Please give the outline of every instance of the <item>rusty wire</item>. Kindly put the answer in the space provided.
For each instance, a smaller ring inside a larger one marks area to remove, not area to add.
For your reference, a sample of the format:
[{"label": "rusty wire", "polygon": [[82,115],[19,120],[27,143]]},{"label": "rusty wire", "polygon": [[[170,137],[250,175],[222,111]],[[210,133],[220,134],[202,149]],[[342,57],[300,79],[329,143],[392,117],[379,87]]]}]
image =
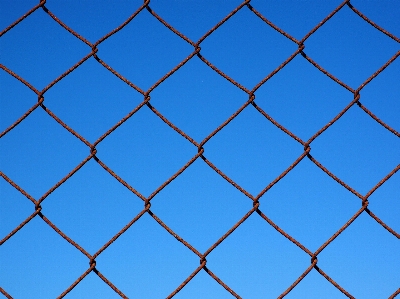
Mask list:
[{"label": "rusty wire", "polygon": [[[310,144],[331,126],[353,106],[357,106],[384,128],[399,138],[400,133],[381,120],[360,102],[360,91],[400,55],[400,50],[357,88],[352,88],[331,74],[305,53],[305,42],[334,15],[346,6],[366,22],[400,44],[400,39],[370,20],[352,5],[349,0],[344,1],[316,26],[299,41],[278,27],[266,18],[251,5],[249,0],[243,2],[198,40],[194,42],[174,28],[152,10],[150,6],[150,0],[146,0],[126,21],[93,44],[66,25],[45,6],[47,0],[41,0],[38,4],[0,33],[0,38],[35,11],[41,9],[66,30],[91,48],[91,52],[40,91],[20,76],[0,63],[3,70],[23,83],[37,95],[38,101],[16,121],[0,134],[0,138],[7,134],[36,109],[41,108],[46,112],[64,128],[85,144],[89,150],[89,155],[63,178],[38,199],[35,199],[15,183],[4,172],[0,174],[7,182],[31,201],[35,208],[34,212],[0,241],[1,246],[35,217],[39,217],[63,238],[88,258],[89,268],[68,287],[58,298],[62,298],[67,294],[91,272],[95,273],[111,288],[123,298],[129,298],[123,293],[96,268],[96,258],[133,225],[146,213],[150,216],[171,235],[199,257],[200,265],[166,298],[172,298],[196,275],[203,270],[234,297],[241,298],[238,294],[207,267],[207,256],[250,216],[255,212],[277,231],[311,257],[311,265],[278,297],[283,299],[313,268],[347,297],[354,298],[351,294],[325,273],[318,265],[318,255],[359,217],[364,212],[371,217],[395,237],[400,240],[400,234],[386,224],[368,208],[368,197],[400,169],[400,163],[364,196],[340,179],[312,156]],[[119,182],[137,196],[143,200],[144,204],[143,210],[128,223],[93,255],[88,252],[58,228],[46,217],[41,205],[43,201],[91,159],[95,161]],[[299,164],[306,157],[338,183],[360,199],[360,209],[335,233],[314,252],[310,250],[275,224],[260,208],[260,198],[280,180]],[[151,200],[164,188],[199,158],[223,178],[251,200],[251,209],[213,245],[203,253],[200,252],[171,229],[156,215],[151,210]],[[96,146],[137,112],[146,106],[170,127],[195,146],[199,150],[186,164],[147,197],[142,195],[114,172],[96,156],[97,151]],[[304,147],[303,153],[281,174],[270,183],[255,197],[226,175],[205,157],[204,145],[245,109],[250,105],[273,124]],[[319,130],[308,140],[304,141],[276,121],[255,103],[256,92],[262,85],[299,55],[303,57],[320,71],[339,85],[353,94],[353,100],[329,122]],[[108,130],[92,144],[66,124],[44,105],[46,92],[91,57],[113,74],[143,96],[143,101],[128,114]],[[151,92],[186,63],[196,56],[213,70],[235,86],[248,94],[248,100],[232,115],[200,142],[196,141],[172,123],[151,104]],[[241,9],[248,9],[269,26],[298,46],[297,50],[274,70],[250,90],[240,84],[217,68],[201,54],[201,43]],[[192,53],[145,91],[128,80],[104,62],[98,55],[98,46],[109,37],[116,34],[140,13],[149,13],[166,27],[193,47]],[[7,298],[13,297],[0,287],[0,292]],[[400,292],[400,288],[394,291],[389,298],[395,298]]]}]

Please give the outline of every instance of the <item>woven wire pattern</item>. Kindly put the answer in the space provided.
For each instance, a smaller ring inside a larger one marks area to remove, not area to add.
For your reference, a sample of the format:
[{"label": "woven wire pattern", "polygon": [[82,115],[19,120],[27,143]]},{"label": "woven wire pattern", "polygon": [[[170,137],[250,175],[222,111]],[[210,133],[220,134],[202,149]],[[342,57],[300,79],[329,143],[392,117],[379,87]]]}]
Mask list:
[{"label": "woven wire pattern", "polygon": [[[40,218],[64,239],[88,258],[90,267],[57,297],[62,299],[92,271],[122,298],[129,298],[96,267],[96,259],[115,241],[147,213],[168,233],[199,257],[200,264],[193,271],[167,298],[172,298],[190,282],[200,271],[204,271],[234,297],[242,297],[207,267],[207,256],[216,248],[253,214],[257,214],[290,242],[310,256],[310,264],[304,271],[278,298],[283,298],[293,290],[313,269],[347,297],[355,298],[318,266],[318,255],[328,246],[362,214],[367,214],[399,240],[400,234],[390,227],[369,209],[369,197],[400,169],[400,163],[380,181],[364,196],[338,177],[312,156],[311,144],[352,107],[357,106],[383,128],[399,139],[400,133],[377,117],[374,113],[361,103],[361,90],[398,58],[400,50],[357,88],[351,87],[334,76],[306,54],[307,40],[338,12],[343,9],[349,9],[368,24],[398,43],[400,39],[373,22],[364,15],[347,0],[343,2],[302,38],[298,40],[275,25],[252,6],[250,0],[244,1],[197,41],[192,41],[173,27],[152,9],[150,0],[146,0],[127,20],[93,44],[69,27],[46,7],[46,0],[43,0],[0,33],[0,38],[37,10],[41,9],[53,20],[91,49],[90,53],[85,56],[72,67],[46,86],[43,90],[38,90],[26,80],[0,63],[0,68],[21,82],[37,95],[37,102],[16,121],[0,134],[0,138],[7,134],[22,122],[36,109],[42,109],[65,129],[87,146],[89,153],[87,157],[37,200],[30,195],[4,173],[0,173],[7,182],[31,201],[35,211],[0,241],[0,245],[4,244],[35,217]],[[61,230],[46,217],[46,211],[41,204],[53,192],[69,179],[92,159],[120,183],[143,201],[143,209],[113,237],[92,255]],[[268,216],[268,212],[263,211],[260,199],[276,184],[299,164],[304,159],[309,159],[327,175],[360,199],[360,208],[344,225],[314,252],[310,250],[274,223]],[[171,229],[151,209],[152,199],[169,184],[193,164],[197,160],[201,160],[244,195],[250,199],[248,212],[216,242],[204,252],[201,252]],[[146,197],[139,192],[96,156],[99,144],[141,109],[149,109],[168,126],[197,148],[197,153],[173,175]],[[244,110],[254,108],[267,120],[304,147],[303,152],[288,168],[265,187],[256,197],[246,190],[215,166],[206,156],[204,145],[223,129]],[[301,56],[342,88],[353,94],[353,100],[328,123],[321,128],[308,140],[303,140],[275,120],[256,103],[257,90],[293,60],[297,56]],[[92,144],[45,106],[45,96],[48,91],[89,59],[93,59],[137,92],[143,96],[143,101]],[[151,93],[191,59],[198,59],[219,75],[247,94],[248,98],[239,109],[215,129],[205,138],[199,142],[179,128],[158,111],[151,101]],[[258,18],[278,32],[285,38],[297,45],[297,50],[274,70],[254,86],[251,90],[245,87],[224,73],[203,56],[201,52],[201,44],[222,25],[239,11],[248,9]],[[193,47],[192,53],[162,77],[146,91],[128,80],[103,61],[98,46],[110,37],[117,34],[139,14],[149,14],[171,31]],[[6,290],[0,287],[0,291],[6,298],[14,298]],[[388,298],[395,298],[400,292],[399,288]]]}]

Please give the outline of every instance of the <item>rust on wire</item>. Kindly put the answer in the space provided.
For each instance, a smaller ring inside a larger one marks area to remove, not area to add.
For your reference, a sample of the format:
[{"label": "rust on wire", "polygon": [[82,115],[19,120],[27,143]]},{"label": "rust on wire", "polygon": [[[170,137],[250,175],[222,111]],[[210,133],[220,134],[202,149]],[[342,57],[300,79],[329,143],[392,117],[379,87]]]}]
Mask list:
[{"label": "rust on wire", "polygon": [[[345,6],[363,20],[396,42],[400,43],[400,38],[387,31],[371,20],[351,4],[349,0],[345,0],[312,29],[299,41],[270,21],[250,4],[250,0],[244,1],[195,42],[191,40],[172,26],[150,7],[150,0],[147,0],[120,25],[96,41],[92,43],[72,29],[47,8],[45,0],[41,0],[37,5],[33,7],[1,32],[0,38],[37,10],[41,9],[54,21],[69,33],[88,46],[89,53],[83,57],[74,65],[48,84],[43,90],[39,91],[27,81],[4,65],[0,64],[1,69],[25,85],[38,97],[38,101],[20,117],[0,134],[0,138],[7,134],[23,121],[39,106],[63,128],[87,146],[88,156],[39,198],[35,199],[4,173],[0,171],[1,177],[33,203],[34,211],[0,241],[0,245],[4,244],[35,217],[39,217],[60,236],[88,258],[89,266],[72,284],[60,294],[58,298],[63,298],[88,275],[93,272],[118,295],[122,298],[129,298],[104,275],[96,268],[96,259],[115,241],[147,213],[168,233],[199,257],[200,264],[194,267],[193,272],[173,290],[167,298],[172,298],[190,282],[200,271],[204,271],[235,298],[242,298],[208,267],[206,257],[215,249],[252,215],[257,215],[284,237],[311,257],[311,263],[295,281],[285,289],[278,298],[282,298],[289,294],[313,269],[317,272],[348,298],[355,298],[318,266],[318,255],[326,248],[364,212],[378,223],[395,237],[400,240],[400,234],[384,222],[368,208],[368,197],[391,178],[400,168],[400,163],[364,196],[339,178],[313,157],[311,151],[311,144],[353,106],[357,106],[385,129],[400,138],[400,133],[382,120],[360,102],[360,91],[400,56],[400,50],[396,53],[383,65],[356,89],[349,86],[327,71],[304,52],[307,39],[311,36]],[[92,159],[97,163],[118,182],[143,201],[143,209],[115,235],[92,255],[62,231],[45,216],[46,212],[40,205],[54,191],[69,179]],[[260,201],[263,195],[292,170],[306,157],[327,175],[361,200],[361,207],[348,221],[316,250],[312,252],[277,225],[262,211]],[[151,201],[163,189],[193,164],[197,160],[201,160],[240,192],[250,199],[248,212],[239,220],[210,247],[203,254],[176,233],[151,210]],[[149,109],[167,125],[191,143],[197,153],[174,174],[152,192],[147,198],[131,186],[96,156],[97,151],[96,146],[141,109]],[[206,156],[204,145],[241,113],[245,109],[254,109],[276,127],[303,146],[304,151],[289,167],[273,180],[257,195],[253,195],[216,167]],[[257,90],[294,59],[299,54],[313,66],[340,86],[353,94],[353,100],[349,103],[330,121],[321,128],[308,140],[304,141],[275,120],[255,103]],[[45,106],[45,93],[92,57],[96,61],[107,70],[143,96],[143,101],[104,133],[92,144]],[[192,59],[198,59],[216,73],[243,92],[247,94],[248,100],[202,140],[195,140],[169,120],[151,104],[151,93],[170,76]],[[201,53],[200,44],[241,9],[249,9],[258,18],[297,46],[297,50],[251,89],[242,85],[220,70]],[[128,80],[110,66],[98,56],[98,46],[107,39],[121,30],[138,15],[148,13],[168,29],[193,47],[193,52],[159,79],[146,91]],[[0,287],[0,293],[7,298],[14,298],[6,290]],[[395,298],[400,292],[400,288],[392,292],[389,298]]]}]

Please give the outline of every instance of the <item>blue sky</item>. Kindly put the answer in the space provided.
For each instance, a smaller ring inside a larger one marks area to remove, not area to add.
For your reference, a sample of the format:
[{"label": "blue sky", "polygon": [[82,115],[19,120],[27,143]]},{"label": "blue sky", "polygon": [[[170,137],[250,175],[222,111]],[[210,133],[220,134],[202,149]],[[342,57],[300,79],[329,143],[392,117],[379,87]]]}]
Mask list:
[{"label": "blue sky", "polygon": [[[283,236],[257,214],[253,214],[207,256],[207,267],[242,298],[277,298],[310,266],[310,256]],[[96,268],[129,298],[166,298],[199,266],[199,257],[172,236],[146,213],[96,259]],[[143,202],[92,159],[41,203],[43,215],[90,254],[94,254],[143,209]],[[292,170],[261,197],[259,209],[277,225],[313,253],[349,220],[361,207],[361,199],[336,182],[306,157]],[[177,234],[201,253],[205,252],[254,206],[251,201],[199,158],[151,200],[151,211]],[[144,105],[140,110],[98,144],[96,157],[146,198],[198,153],[197,147],[177,133]],[[250,194],[256,196],[304,153],[304,146],[275,126],[250,104],[235,118],[204,145],[204,157]],[[56,298],[89,268],[89,260],[37,216],[0,246],[0,286],[14,298]],[[37,201],[91,153],[89,147],[65,129],[39,106],[24,120],[0,139],[0,171]],[[311,143],[310,154],[333,174],[363,196],[400,164],[400,139],[354,104],[342,117]],[[400,241],[364,212],[336,239],[318,255],[318,266],[355,298],[387,298],[400,287]],[[298,54],[294,59],[254,92],[256,104],[277,122],[305,142],[353,101],[353,93],[336,83]],[[150,93],[152,107],[199,144],[248,100],[248,95],[216,72],[195,56]],[[143,96],[90,57],[87,61],[44,93],[44,105],[91,144],[143,101]],[[250,91],[298,49],[298,45],[270,27],[245,6],[201,43],[201,55],[220,70]],[[334,76],[355,90],[400,50],[400,43],[380,32],[345,6],[304,42],[304,53]],[[42,10],[38,10],[0,37],[0,63],[40,91],[92,51],[90,47],[64,29]],[[194,47],[168,29],[145,9],[125,27],[98,46],[98,57],[144,92],[193,52]],[[45,8],[92,44],[121,24],[142,5],[141,1],[48,1]],[[242,2],[238,1],[172,1],[150,1],[151,9],[194,43]],[[267,19],[299,41],[342,1],[254,1],[250,4]],[[400,58],[398,58],[360,91],[360,102],[394,130],[400,133]],[[38,102],[36,93],[0,68],[0,133]],[[400,172],[397,172],[368,198],[370,210],[395,231],[400,233]],[[35,211],[34,204],[1,177],[0,231],[2,239]],[[352,5],[381,27],[400,39],[400,6],[395,0],[375,1],[351,1]],[[288,294],[287,298],[347,298],[314,269]],[[200,271],[175,297],[180,298],[233,298],[230,294],[204,271]],[[64,298],[120,298],[93,271]],[[1,32],[39,2],[23,0],[0,2],[0,28]]]}]

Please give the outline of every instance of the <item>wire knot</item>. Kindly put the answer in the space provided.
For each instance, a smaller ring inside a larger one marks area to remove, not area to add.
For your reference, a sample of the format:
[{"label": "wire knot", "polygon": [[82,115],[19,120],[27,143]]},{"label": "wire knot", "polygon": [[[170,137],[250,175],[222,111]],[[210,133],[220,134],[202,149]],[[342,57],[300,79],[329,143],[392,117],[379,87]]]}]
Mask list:
[{"label": "wire knot", "polygon": [[198,54],[200,53],[201,49],[201,48],[197,43],[195,46],[195,53]]},{"label": "wire knot", "polygon": [[144,204],[144,208],[147,210],[149,210],[151,206],[150,200],[146,199],[145,203]]},{"label": "wire knot", "polygon": [[369,204],[369,202],[367,198],[366,198],[362,200],[362,207],[367,207]]},{"label": "wire knot", "polygon": [[317,255],[313,255],[311,258],[311,264],[315,264],[313,263],[317,264],[318,260]]},{"label": "wire knot", "polygon": [[204,262],[206,265],[207,261],[205,257],[201,257],[200,260],[200,264],[202,264]]},{"label": "wire knot", "polygon": [[41,204],[40,206],[40,202],[37,202],[35,205],[35,211],[36,211],[40,212],[42,209]]},{"label": "wire knot", "polygon": [[90,150],[91,155],[96,155],[97,151],[98,150],[94,147],[91,147]]},{"label": "wire knot", "polygon": [[38,96],[38,103],[41,104],[43,103],[44,99],[44,97],[42,93],[41,92]]},{"label": "wire knot", "polygon": [[95,267],[96,266],[96,262],[95,259],[91,258],[89,262],[90,267]]}]

